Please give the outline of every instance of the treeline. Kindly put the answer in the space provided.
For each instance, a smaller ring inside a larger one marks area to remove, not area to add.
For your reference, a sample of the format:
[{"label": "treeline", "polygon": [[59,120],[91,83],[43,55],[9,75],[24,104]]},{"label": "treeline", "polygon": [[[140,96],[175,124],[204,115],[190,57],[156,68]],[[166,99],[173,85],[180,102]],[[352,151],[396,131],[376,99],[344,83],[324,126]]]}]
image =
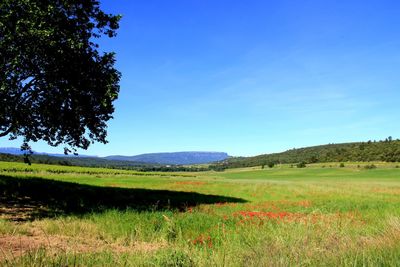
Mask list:
[{"label": "treeline", "polygon": [[390,137],[381,141],[374,141],[338,144],[331,144],[297,149],[293,149],[280,153],[267,154],[251,157],[241,157],[229,158],[228,160],[214,164],[214,168],[220,168],[218,169],[245,167],[264,166],[278,164],[293,164],[302,162],[308,164],[313,163],[336,162],[368,162],[373,161],[396,162],[400,162],[400,140],[394,140]]},{"label": "treeline", "polygon": [[55,165],[70,166],[95,167],[109,167],[113,166],[118,167],[142,167],[146,165],[136,162],[120,161],[109,161],[104,159],[92,157],[60,157],[45,155],[29,155],[28,158],[23,155],[0,154],[0,161],[17,162],[21,162],[34,163]]},{"label": "treeline", "polygon": [[[44,155],[30,155],[29,158],[29,163],[33,163],[55,165],[69,166],[92,167],[102,168],[117,169],[130,170],[141,171],[178,172],[189,172],[205,171],[209,168],[195,166],[173,165],[150,164],[138,162],[128,161],[109,160],[100,158],[90,157],[59,157]],[[26,162],[26,157],[22,155],[0,154],[0,161],[15,162]]]},{"label": "treeline", "polygon": [[[151,164],[129,161],[108,160],[100,158],[88,157],[57,157],[45,155],[34,155],[29,157],[30,162],[35,163],[70,166],[95,167],[143,171],[174,172],[194,172],[211,170],[218,171],[222,171],[228,168],[250,167],[257,166],[273,166],[277,164],[296,164],[300,163],[305,164],[331,162],[369,162],[373,161],[396,162],[400,162],[400,139],[394,140],[390,137],[380,141],[374,141],[323,145],[289,150],[281,153],[268,154],[251,157],[235,157],[207,166],[171,165]],[[17,162],[24,162],[24,156],[20,156],[7,154],[0,154],[0,161]]]}]

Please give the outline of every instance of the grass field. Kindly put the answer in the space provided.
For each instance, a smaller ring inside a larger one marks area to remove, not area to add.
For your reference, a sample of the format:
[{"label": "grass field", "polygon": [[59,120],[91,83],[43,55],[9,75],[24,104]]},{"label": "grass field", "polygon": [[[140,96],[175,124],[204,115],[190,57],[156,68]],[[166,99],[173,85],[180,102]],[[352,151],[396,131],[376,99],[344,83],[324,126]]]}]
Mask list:
[{"label": "grass field", "polygon": [[400,170],[395,164],[375,163],[378,168],[368,170],[363,167],[365,163],[345,163],[345,168],[339,168],[339,163],[311,165],[300,169],[287,166],[278,166],[271,169],[265,168],[234,169],[221,172],[178,173],[143,173],[131,171],[38,165],[29,166],[22,164],[0,162],[0,265],[11,266],[103,266],[299,266],[394,266],[400,264]]}]

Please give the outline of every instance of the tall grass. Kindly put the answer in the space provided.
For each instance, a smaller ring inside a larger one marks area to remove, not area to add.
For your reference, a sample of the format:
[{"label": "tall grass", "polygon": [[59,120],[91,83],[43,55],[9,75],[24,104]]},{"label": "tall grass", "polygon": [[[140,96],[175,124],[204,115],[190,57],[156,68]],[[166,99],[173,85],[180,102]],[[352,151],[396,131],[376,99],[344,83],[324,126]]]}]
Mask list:
[{"label": "tall grass", "polygon": [[[191,174],[182,174],[151,173],[145,176],[137,172],[113,170],[37,165],[27,168],[23,164],[0,163],[0,197],[2,210],[0,222],[0,242],[4,248],[0,258],[4,266],[243,266],[394,266],[400,261],[400,170],[389,165],[370,170],[354,167],[352,163],[346,163],[344,167],[324,167],[316,165],[300,169],[287,167],[268,169],[247,169],[231,170],[222,173],[210,172]],[[18,241],[6,248],[4,241],[18,239],[31,241],[34,246],[29,249],[21,245],[21,253],[18,252]],[[41,216],[31,215],[40,209]]]}]

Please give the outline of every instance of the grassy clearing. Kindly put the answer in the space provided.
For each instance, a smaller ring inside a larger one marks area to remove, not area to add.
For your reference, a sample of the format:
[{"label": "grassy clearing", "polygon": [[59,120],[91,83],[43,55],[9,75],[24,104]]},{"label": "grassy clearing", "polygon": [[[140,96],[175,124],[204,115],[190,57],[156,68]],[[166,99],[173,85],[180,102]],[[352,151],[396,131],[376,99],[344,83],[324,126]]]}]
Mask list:
[{"label": "grassy clearing", "polygon": [[254,168],[229,170],[225,172],[183,173],[142,173],[130,171],[37,165],[29,166],[13,163],[0,163],[0,258],[4,266],[82,265],[175,266],[229,266],[346,265],[350,266],[377,265],[397,265],[400,259],[400,169],[394,164],[375,163],[379,168],[370,170],[364,169],[361,163],[346,163],[344,168],[339,167],[339,163],[311,165],[302,169],[292,168],[288,165],[267,169]]}]

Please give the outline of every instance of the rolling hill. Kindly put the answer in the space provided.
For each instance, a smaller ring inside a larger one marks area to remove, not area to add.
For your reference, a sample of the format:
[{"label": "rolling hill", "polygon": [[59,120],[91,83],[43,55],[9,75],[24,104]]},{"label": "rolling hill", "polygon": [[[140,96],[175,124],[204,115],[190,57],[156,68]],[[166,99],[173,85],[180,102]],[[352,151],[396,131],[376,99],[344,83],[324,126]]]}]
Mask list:
[{"label": "rolling hill", "polygon": [[307,163],[330,162],[346,162],[350,161],[355,162],[383,161],[388,162],[400,162],[400,140],[393,140],[389,137],[388,139],[381,141],[355,142],[351,143],[329,144],[288,150],[280,153],[265,154],[251,157],[232,157],[213,166],[216,167],[232,168],[243,167],[250,167],[264,165],[271,163],[277,164],[282,163],[297,163],[302,162]]}]

